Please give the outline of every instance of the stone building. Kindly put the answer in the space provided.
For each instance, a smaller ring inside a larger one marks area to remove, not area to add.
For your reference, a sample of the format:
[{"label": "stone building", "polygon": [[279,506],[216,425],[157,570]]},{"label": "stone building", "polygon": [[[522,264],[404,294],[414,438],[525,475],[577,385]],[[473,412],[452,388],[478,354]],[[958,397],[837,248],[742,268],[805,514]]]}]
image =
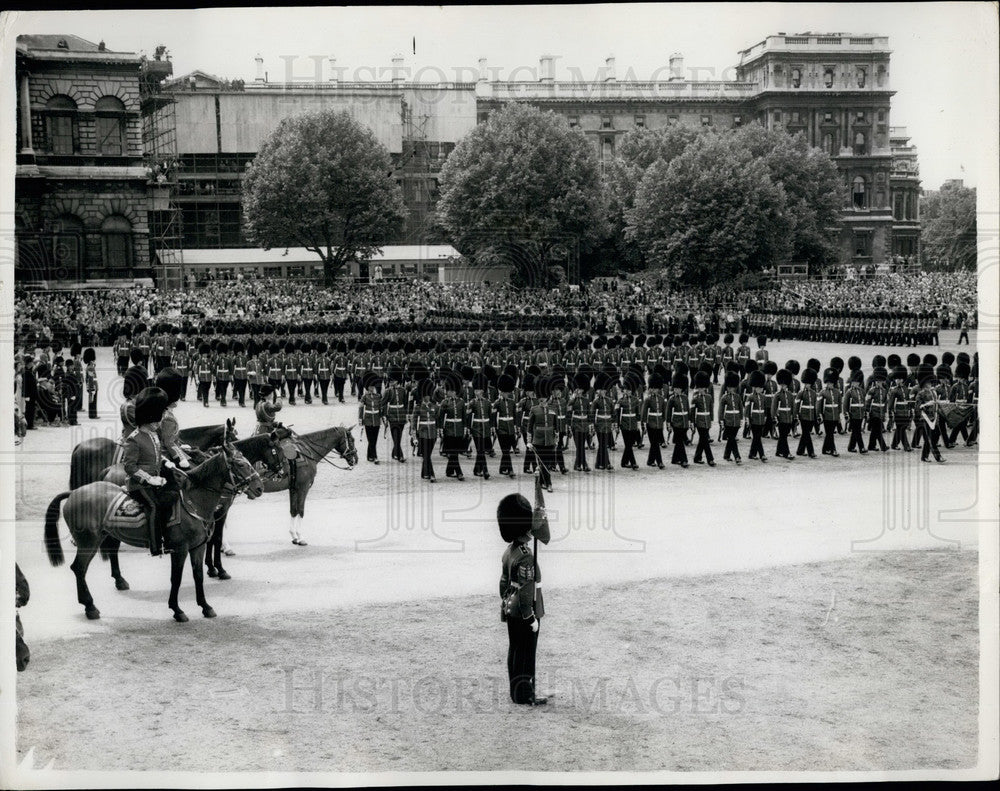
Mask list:
[{"label": "stone building", "polygon": [[133,53],[111,51],[72,35],[28,35],[17,37],[16,55],[18,152],[17,156],[15,226],[17,242],[16,271],[18,281],[117,281],[150,275],[147,215],[147,174],[144,168],[139,93],[140,57]]}]

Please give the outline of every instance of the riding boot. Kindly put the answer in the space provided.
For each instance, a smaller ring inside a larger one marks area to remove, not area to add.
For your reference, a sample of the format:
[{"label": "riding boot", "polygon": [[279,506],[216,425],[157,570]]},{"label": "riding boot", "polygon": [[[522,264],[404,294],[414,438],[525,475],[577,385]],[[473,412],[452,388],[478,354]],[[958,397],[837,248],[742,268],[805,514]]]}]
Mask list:
[{"label": "riding boot", "polygon": [[162,555],[163,533],[160,514],[163,509],[151,503],[148,516],[149,534],[149,545],[151,556],[157,556]]},{"label": "riding boot", "polygon": [[156,510],[158,526],[157,527],[161,547],[163,551],[168,553],[172,551],[170,529],[169,525],[171,517],[171,508],[164,506],[158,506]]}]

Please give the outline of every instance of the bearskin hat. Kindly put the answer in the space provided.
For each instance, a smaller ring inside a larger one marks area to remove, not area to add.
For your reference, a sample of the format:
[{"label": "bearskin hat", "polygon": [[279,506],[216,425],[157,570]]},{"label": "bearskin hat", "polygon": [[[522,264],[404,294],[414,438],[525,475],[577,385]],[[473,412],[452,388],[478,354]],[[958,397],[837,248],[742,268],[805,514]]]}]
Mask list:
[{"label": "bearskin hat", "polygon": [[82,359],[84,364],[88,364],[96,361],[96,353],[94,349],[89,347],[83,351]]},{"label": "bearskin hat", "polygon": [[875,355],[872,360],[872,368],[882,367],[886,367],[886,358],[882,355]]},{"label": "bearskin hat", "polygon": [[750,387],[755,388],[764,388],[766,381],[764,374],[760,370],[755,370],[750,373],[749,382]]},{"label": "bearskin hat", "polygon": [[598,350],[603,349],[607,344],[607,339],[605,335],[600,335],[593,343],[593,349]]},{"label": "bearskin hat", "polygon": [[757,371],[759,368],[757,361],[753,359],[747,359],[745,366],[745,370],[747,374]]},{"label": "bearskin hat", "polygon": [[749,340],[749,335],[746,333],[741,333],[739,337],[739,344],[743,345],[747,344]]},{"label": "bearskin hat", "polygon": [[956,359],[958,362],[971,363],[970,357],[968,353],[963,351],[964,352],[960,352],[956,355]]},{"label": "bearskin hat", "polygon": [[187,343],[182,339],[176,341],[175,347],[175,351],[187,351]]},{"label": "bearskin hat", "polygon": [[779,385],[790,386],[792,383],[792,374],[787,368],[776,371],[776,380]]},{"label": "bearskin hat", "polygon": [[439,373],[439,378],[444,389],[449,392],[461,392],[463,382],[460,373],[450,369],[442,369]]},{"label": "bearskin hat", "polygon": [[849,382],[854,383],[864,383],[864,376],[863,372],[859,369],[851,371],[849,378]]},{"label": "bearskin hat", "polygon": [[955,367],[955,377],[961,379],[968,379],[970,375],[971,369],[969,362],[959,361]]},{"label": "bearskin hat", "polygon": [[381,377],[377,374],[371,371],[367,371],[362,377],[361,383],[364,390],[370,387],[377,387],[381,382]]},{"label": "bearskin hat", "polygon": [[842,358],[836,356],[831,359],[830,363],[830,367],[837,371],[838,375],[843,371],[844,367],[844,362]]},{"label": "bearskin hat", "polygon": [[764,362],[763,367],[763,374],[773,376],[778,372],[778,367],[776,362],[768,360]]},{"label": "bearskin hat", "polygon": [[711,381],[709,373],[700,369],[696,374],[694,380],[694,387],[700,389],[707,389],[710,385]]},{"label": "bearskin hat", "polygon": [[163,390],[168,395],[169,403],[173,403],[179,400],[184,390],[186,377],[173,368],[169,367],[161,370],[157,375],[155,379],[155,385]]},{"label": "bearskin hat", "polygon": [[707,361],[703,361],[699,364],[698,371],[703,372],[710,374],[713,372],[713,368],[712,364]]},{"label": "bearskin hat", "polygon": [[815,384],[817,380],[817,372],[812,368],[807,368],[803,371],[801,380],[804,386],[811,386]]},{"label": "bearskin hat", "polygon": [[79,356],[82,352],[82,347],[80,343],[73,343],[70,348],[70,356],[73,357]]},{"label": "bearskin hat", "polygon": [[798,375],[801,370],[801,367],[798,361],[793,359],[786,362],[784,368],[790,372],[793,376]]},{"label": "bearskin hat", "polygon": [[646,337],[645,346],[648,348],[653,348],[661,343],[663,341],[656,338],[658,336],[652,335]]},{"label": "bearskin hat", "polygon": [[641,333],[636,335],[634,340],[634,344],[636,348],[640,348],[646,345],[647,340],[647,336]]},{"label": "bearskin hat", "polygon": [[839,372],[834,367],[829,367],[824,371],[823,376],[823,382],[828,384],[837,382],[839,378]]},{"label": "bearskin hat", "polygon": [[848,360],[848,368],[851,372],[862,369],[862,362],[860,358],[856,356],[850,356]]},{"label": "bearskin hat", "polygon": [[534,393],[536,386],[536,376],[532,374],[528,373],[523,377],[522,384],[522,389],[526,392]]},{"label": "bearskin hat", "polygon": [[129,354],[129,358],[132,364],[141,364],[144,360],[144,356],[140,349],[132,349]]},{"label": "bearskin hat", "polygon": [[739,388],[740,380],[739,374],[735,371],[727,371],[724,380],[724,386],[727,388]]},{"label": "bearskin hat", "polygon": [[234,341],[232,345],[232,349],[234,353],[240,353],[244,352],[246,348],[244,343],[240,341]]},{"label": "bearskin hat", "polygon": [[139,369],[131,368],[126,371],[124,379],[123,390],[123,394],[126,399],[131,399],[136,397],[148,384],[146,376]]},{"label": "bearskin hat", "polygon": [[533,520],[533,510],[531,505],[525,497],[518,493],[511,493],[502,498],[497,508],[497,517],[501,538],[508,543],[512,542],[518,538],[531,532]]},{"label": "bearskin hat", "polygon": [[168,394],[158,387],[146,387],[136,395],[135,406],[135,425],[140,426],[150,423],[159,422],[170,403]]},{"label": "bearskin hat", "polygon": [[505,373],[500,375],[497,381],[497,388],[500,393],[512,393],[516,386],[516,380],[512,377]]},{"label": "bearskin hat", "polygon": [[952,376],[952,372],[950,366],[946,365],[939,365],[936,369],[936,376],[938,380],[946,380],[951,381],[953,377]]},{"label": "bearskin hat", "polygon": [[818,375],[822,368],[821,364],[818,359],[814,358],[810,358],[807,362],[806,368],[814,370]]},{"label": "bearskin hat", "polygon": [[880,382],[886,382],[888,379],[888,373],[887,369],[883,366],[878,366],[873,369],[872,376],[873,380]]},{"label": "bearskin hat", "polygon": [[573,379],[574,387],[581,390],[585,391],[590,388],[591,376],[586,372],[582,370],[579,370],[574,374]]},{"label": "bearskin hat", "polygon": [[901,357],[897,354],[893,353],[893,354],[888,355],[886,365],[887,369],[894,369],[901,364]]},{"label": "bearskin hat", "polygon": [[471,378],[473,390],[486,390],[488,386],[488,381],[485,375],[481,372],[479,373],[475,373]]},{"label": "bearskin hat", "polygon": [[420,380],[417,389],[418,396],[421,400],[425,400],[433,398],[436,388],[433,380],[429,377]]},{"label": "bearskin hat", "polygon": [[941,362],[945,365],[950,366],[954,363],[956,358],[954,354],[950,351],[945,351],[941,356]]},{"label": "bearskin hat", "polygon": [[934,367],[938,364],[938,359],[936,355],[932,353],[928,353],[924,355],[922,362],[923,365]]},{"label": "bearskin hat", "polygon": [[757,344],[760,349],[765,346],[767,342],[767,337],[763,335],[757,337]]},{"label": "bearskin hat", "polygon": [[634,393],[639,391],[642,387],[643,381],[642,377],[635,372],[630,370],[624,376],[622,380],[622,384],[625,389]]},{"label": "bearskin hat", "polygon": [[402,368],[397,365],[392,365],[387,372],[388,379],[393,382],[398,383],[403,381],[404,375]]},{"label": "bearskin hat", "polygon": [[915,353],[909,353],[906,359],[906,363],[908,367],[916,367],[920,365],[921,359],[919,355]]},{"label": "bearskin hat", "polygon": [[718,333],[713,332],[708,334],[706,337],[706,342],[710,345],[715,345],[719,342],[719,337]]},{"label": "bearskin hat", "polygon": [[550,377],[550,395],[554,397],[558,391],[564,392],[566,388],[566,382],[565,375],[554,373]]},{"label": "bearskin hat", "polygon": [[620,344],[620,336],[615,335],[608,339],[607,346],[608,349],[613,349],[617,348]]},{"label": "bearskin hat", "polygon": [[689,379],[687,375],[683,373],[675,373],[671,381],[671,386],[676,389],[688,390],[689,386]]},{"label": "bearskin hat", "polygon": [[895,380],[905,380],[908,375],[906,367],[902,365],[896,365],[892,370],[892,378]]},{"label": "bearskin hat", "polygon": [[934,383],[935,377],[933,367],[929,364],[922,364],[918,367],[917,376],[918,382],[921,387],[929,383]]},{"label": "bearskin hat", "polygon": [[662,388],[665,380],[663,376],[658,372],[654,371],[651,375],[649,381],[649,385],[648,385],[650,389],[658,389]]}]

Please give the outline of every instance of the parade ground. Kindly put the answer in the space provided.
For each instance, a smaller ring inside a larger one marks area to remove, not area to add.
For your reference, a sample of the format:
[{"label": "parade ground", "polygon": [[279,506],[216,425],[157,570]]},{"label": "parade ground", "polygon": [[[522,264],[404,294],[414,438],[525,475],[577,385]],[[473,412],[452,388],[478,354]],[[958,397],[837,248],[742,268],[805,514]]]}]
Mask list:
[{"label": "parade ground", "polygon": [[[361,461],[352,471],[321,464],[300,529],[309,546],[290,543],[287,491],[236,500],[225,533],[236,555],[223,559],[231,580],[206,579],[207,598],[219,617],[202,619],[187,566],[179,598],[191,622],[175,623],[167,606],[170,560],[123,546],[120,564],[132,590],[116,591],[107,563],[94,559],[87,578],[102,619],[87,621],[68,564],[75,552],[63,521],[59,522],[67,566],[51,568],[42,541],[45,508],[68,484],[70,451],[90,436],[118,437],[120,385],[109,348],[98,349],[100,420],[81,414],[79,428],[38,427],[17,450],[17,562],[31,585],[31,601],[20,612],[32,662],[17,678],[19,756],[61,770],[310,771],[360,772],[506,769],[516,765],[538,771],[605,770],[881,770],[973,767],[977,762],[979,678],[978,476],[985,461],[978,447],[942,449],[946,464],[920,463],[920,453],[847,453],[848,434],[836,437],[841,456],[782,460],[766,440],[767,465],[747,459],[749,440],[741,440],[742,466],[726,463],[712,427],[717,467],[649,469],[620,470],[621,442],[611,472],[556,474],[546,499],[553,540],[538,550],[547,606],[538,644],[538,691],[554,694],[545,708],[519,707],[509,701],[505,662],[508,638],[499,611],[500,538],[494,513],[498,499],[515,490],[532,497],[533,481],[515,456],[515,481],[496,474],[499,457],[489,459],[491,480],[472,477],[472,459],[462,459],[466,481],[444,478],[444,458],[435,456],[436,485],[420,480],[419,458],[391,461],[389,439],[381,439],[378,466],[367,462],[355,397],[342,404],[285,406],[277,418],[300,433],[340,424],[352,426]],[[860,356],[868,372],[874,354],[975,350],[943,331],[942,346],[892,349],[797,342],[769,342],[772,360]],[[182,429],[235,419],[240,437],[251,436],[255,423],[252,406],[201,406],[193,385],[175,413]]]}]

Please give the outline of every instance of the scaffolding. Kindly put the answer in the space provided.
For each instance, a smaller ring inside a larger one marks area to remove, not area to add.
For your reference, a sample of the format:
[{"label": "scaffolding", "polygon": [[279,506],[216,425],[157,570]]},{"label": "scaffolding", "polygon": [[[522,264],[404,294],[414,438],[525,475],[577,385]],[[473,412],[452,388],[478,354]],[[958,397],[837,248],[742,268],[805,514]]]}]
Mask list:
[{"label": "scaffolding", "polygon": [[178,162],[175,101],[172,95],[162,90],[162,81],[172,73],[172,66],[168,60],[145,60],[142,65],[140,81],[140,95],[143,126],[142,138],[145,161],[149,175],[149,207],[148,212],[151,265],[155,274],[158,287],[167,290],[176,290],[184,287],[182,216],[177,201],[178,182],[177,177]]}]

